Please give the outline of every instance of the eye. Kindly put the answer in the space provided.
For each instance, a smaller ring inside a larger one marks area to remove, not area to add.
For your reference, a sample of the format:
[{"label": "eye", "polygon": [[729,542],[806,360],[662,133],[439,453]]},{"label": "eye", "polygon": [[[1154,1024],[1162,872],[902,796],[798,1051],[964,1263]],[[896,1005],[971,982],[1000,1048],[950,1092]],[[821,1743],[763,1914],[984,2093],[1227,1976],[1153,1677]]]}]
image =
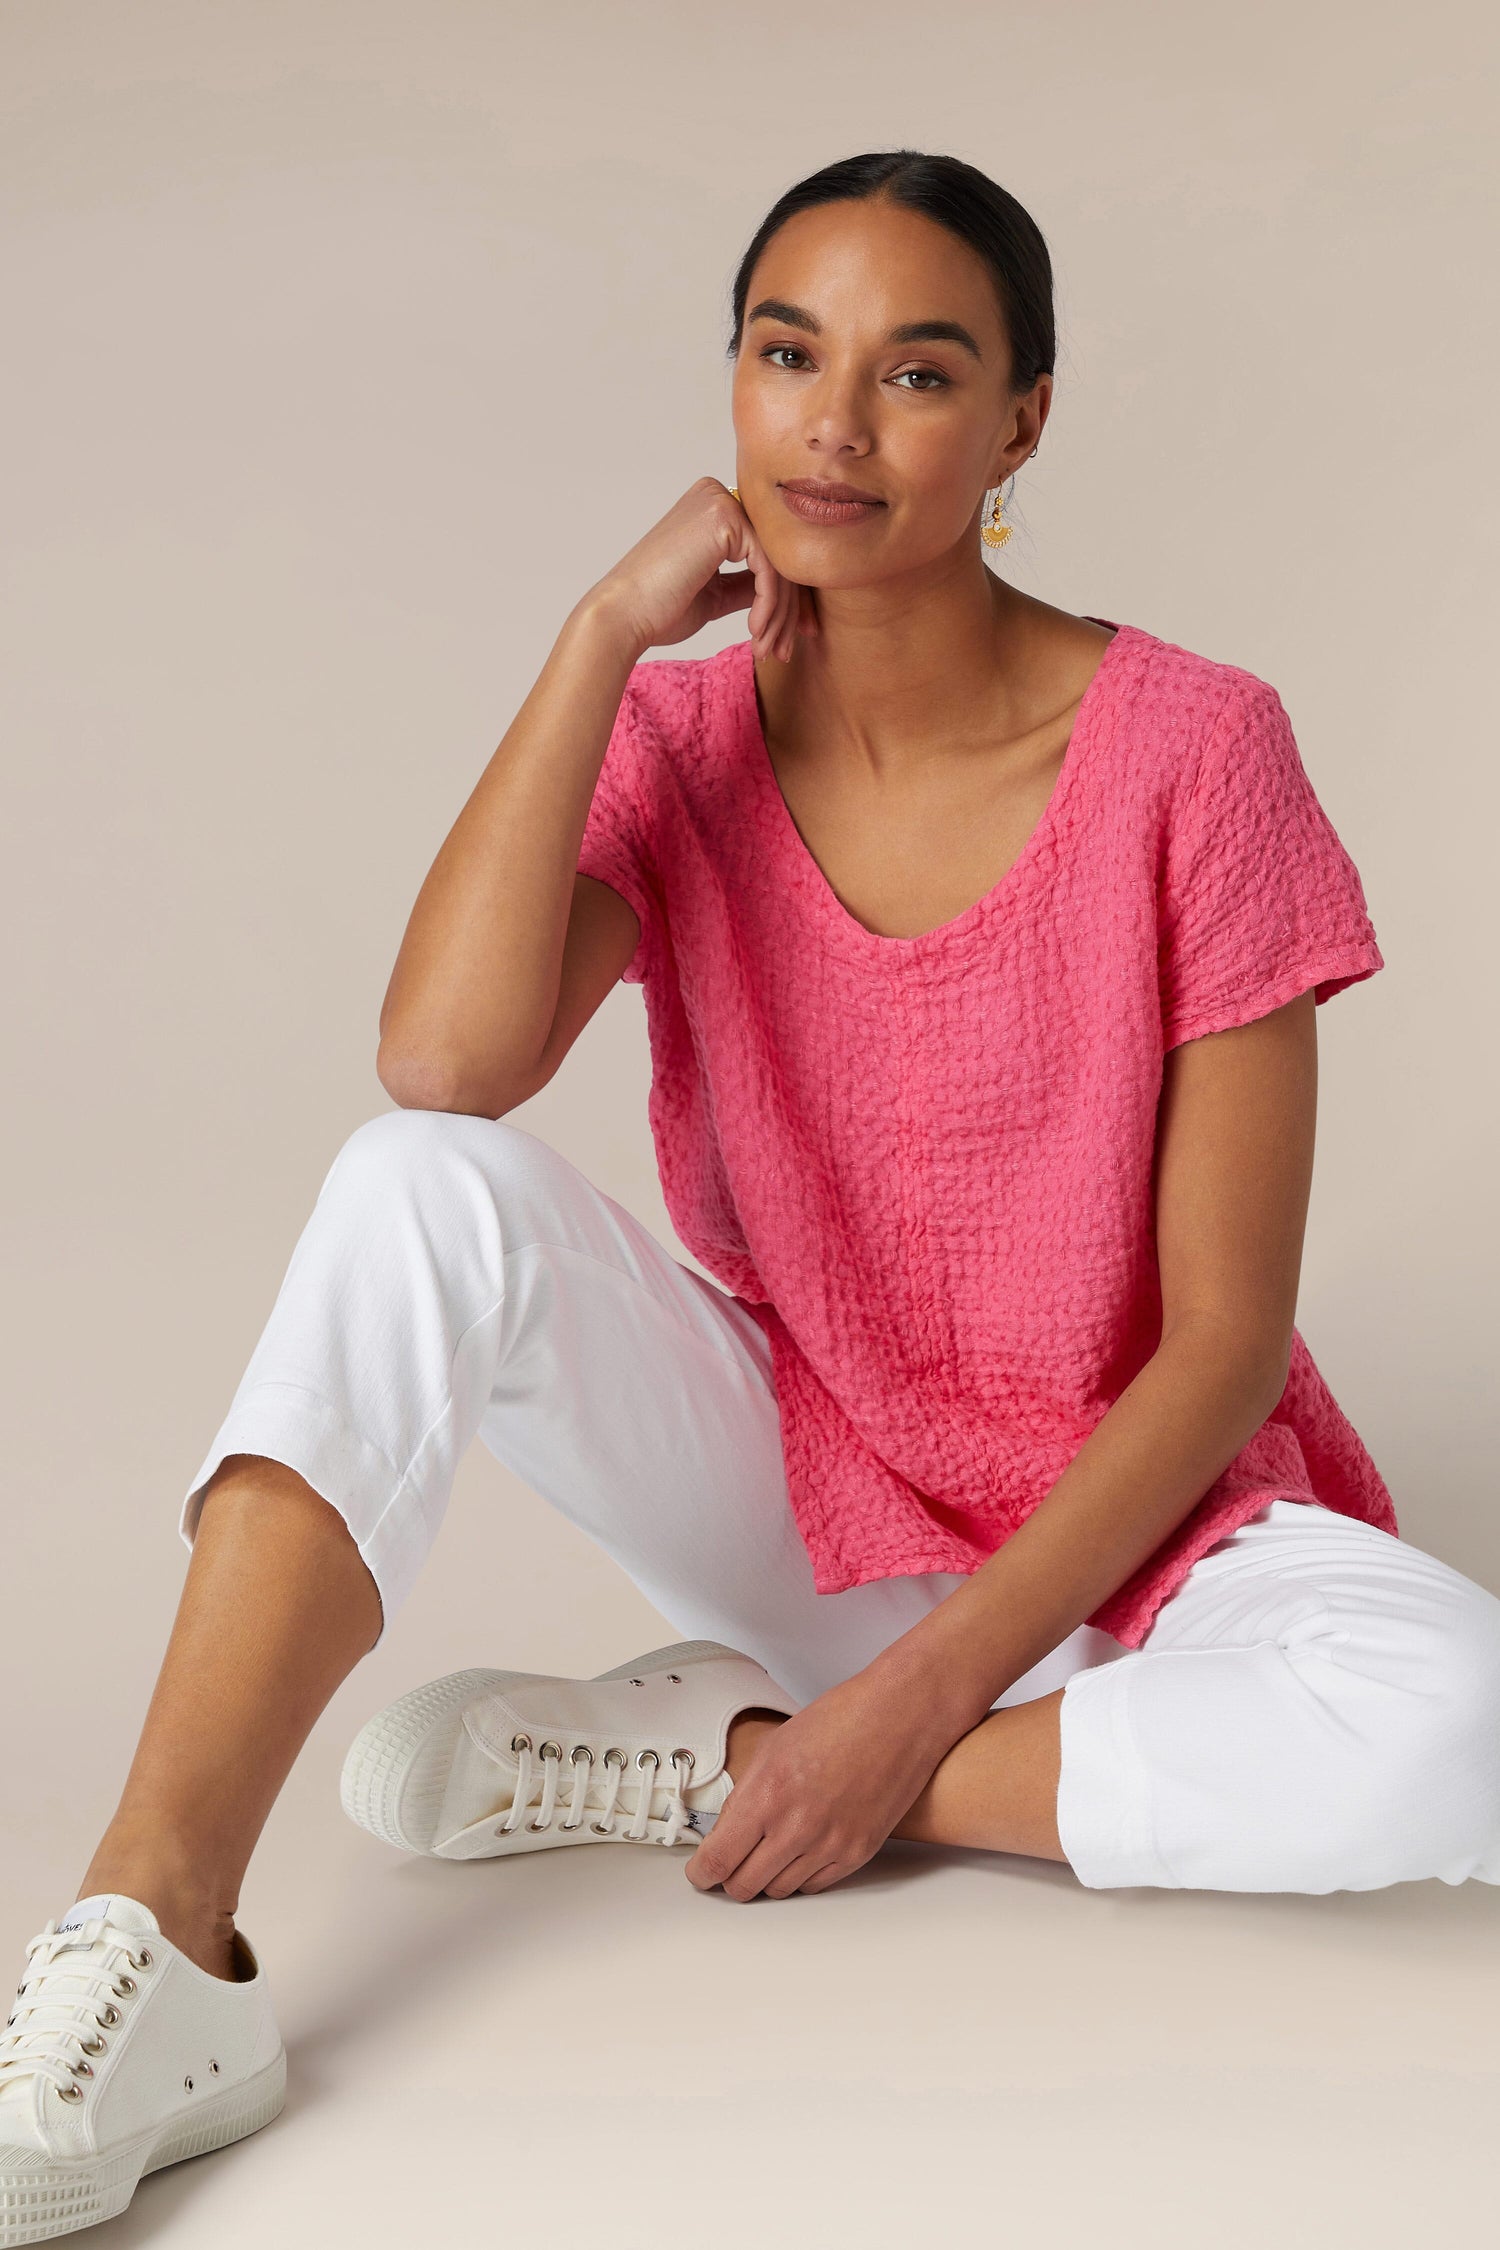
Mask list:
[{"label": "eye", "polygon": [[[935,368],[918,368],[905,370],[892,380],[904,386],[909,375],[926,379],[912,387],[917,394],[951,387],[951,379]],[[807,356],[801,347],[788,344],[769,346],[759,354],[762,360],[775,362],[777,354],[788,353],[797,359],[805,360]]]}]

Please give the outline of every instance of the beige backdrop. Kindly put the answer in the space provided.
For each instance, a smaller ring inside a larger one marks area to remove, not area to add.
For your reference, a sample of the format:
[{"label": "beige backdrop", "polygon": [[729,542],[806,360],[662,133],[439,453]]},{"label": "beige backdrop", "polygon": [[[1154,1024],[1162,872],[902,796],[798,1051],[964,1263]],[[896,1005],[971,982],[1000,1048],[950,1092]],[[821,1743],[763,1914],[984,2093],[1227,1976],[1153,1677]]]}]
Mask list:
[{"label": "beige backdrop", "polygon": [[[1008,572],[1053,603],[1121,619],[1263,674],[1280,689],[1320,796],[1361,870],[1387,969],[1322,1011],[1322,1118],[1299,1323],[1394,1489],[1404,1534],[1500,1589],[1495,1463],[1494,692],[1495,41],[1482,5],[1290,5],[690,5],[10,0],[0,11],[6,746],[6,1472],[0,1900],[11,1950],[70,1900],[124,1771],[183,1573],[177,1503],[222,1414],[334,1150],[386,1098],[373,1073],[378,1008],[411,899],[576,597],[703,471],[733,479],[724,324],[735,260],[778,191],[832,157],[897,144],[949,151],[986,167],[1033,210],[1057,262],[1061,352],[1048,443],[1020,480]],[[525,2244],[903,2245],[1041,2229],[1059,2247],[1475,2240],[1500,2053],[1499,1895],[1478,1884],[1313,1898],[1086,1892],[1064,1868],[898,1846],[831,1894],[747,1908],[691,1891],[679,1866],[601,1852],[465,1868],[400,1859],[342,1821],[335,1776],[350,1733],[403,1686],[470,1661],[592,1672],[667,1636],[620,1574],[477,1450],[466,1460],[440,1549],[388,1643],[337,1696],[275,1814],[241,1904],[276,1989],[293,2065],[288,2110],[262,2137],[149,2182],[103,2243],[418,2242],[442,2233]],[[639,991],[620,987],[525,1122],[670,1239],[644,1118],[647,1068]]]}]

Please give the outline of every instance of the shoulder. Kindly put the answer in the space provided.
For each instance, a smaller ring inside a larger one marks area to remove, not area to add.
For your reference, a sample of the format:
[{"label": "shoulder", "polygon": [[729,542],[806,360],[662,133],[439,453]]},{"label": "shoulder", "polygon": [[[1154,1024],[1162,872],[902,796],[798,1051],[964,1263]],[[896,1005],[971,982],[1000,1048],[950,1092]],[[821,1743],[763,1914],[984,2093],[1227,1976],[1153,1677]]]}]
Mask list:
[{"label": "shoulder", "polygon": [[616,732],[627,738],[619,747],[620,762],[629,769],[636,797],[649,811],[661,843],[684,827],[702,835],[733,828],[743,820],[747,798],[754,790],[753,731],[755,707],[751,643],[742,641],[700,658],[647,658],[635,664],[629,677]]},{"label": "shoulder", "polygon": [[1155,726],[1166,722],[1175,732],[1198,741],[1225,720],[1280,704],[1280,698],[1274,685],[1248,667],[1183,646],[1137,627],[1136,704],[1149,714]]},{"label": "shoulder", "polygon": [[1137,754],[1148,760],[1163,799],[1179,809],[1203,789],[1216,769],[1229,765],[1250,781],[1256,771],[1282,771],[1298,755],[1286,710],[1276,686],[1249,667],[1187,647],[1137,628],[1130,715]]},{"label": "shoulder", "polygon": [[694,658],[645,658],[634,664],[627,685],[624,706],[643,737],[667,754],[674,764],[698,754],[724,731],[734,713],[734,666],[741,644],[733,644],[711,655]]}]

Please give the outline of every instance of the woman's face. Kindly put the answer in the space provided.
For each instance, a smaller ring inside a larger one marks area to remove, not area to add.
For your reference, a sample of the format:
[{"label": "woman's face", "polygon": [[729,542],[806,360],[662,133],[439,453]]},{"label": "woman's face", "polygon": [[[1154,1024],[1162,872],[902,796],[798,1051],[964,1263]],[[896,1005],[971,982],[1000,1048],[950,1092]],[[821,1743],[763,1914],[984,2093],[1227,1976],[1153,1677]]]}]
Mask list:
[{"label": "woman's face", "polygon": [[[1050,404],[1052,381],[1045,374],[1022,400],[1010,396],[1010,347],[986,265],[965,243],[922,215],[879,198],[817,206],[786,221],[763,251],[752,273],[732,393],[739,494],[774,567],[784,577],[819,589],[865,585],[926,565],[969,541],[978,555],[978,520],[985,493],[1008,477],[1035,444]],[[798,479],[845,484],[879,502],[842,521],[812,520],[796,511],[784,488]],[[897,331],[935,322],[951,333],[901,336]]]}]

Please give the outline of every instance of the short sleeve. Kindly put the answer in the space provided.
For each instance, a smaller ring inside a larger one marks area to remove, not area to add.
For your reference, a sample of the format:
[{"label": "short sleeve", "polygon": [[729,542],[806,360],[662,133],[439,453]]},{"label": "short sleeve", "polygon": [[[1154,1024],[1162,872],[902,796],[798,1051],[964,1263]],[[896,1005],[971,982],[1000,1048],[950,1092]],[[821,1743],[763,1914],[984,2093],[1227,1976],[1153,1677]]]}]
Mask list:
[{"label": "short sleeve", "polygon": [[1164,1048],[1265,1015],[1310,988],[1318,1004],[1384,966],[1358,872],[1313,790],[1278,691],[1252,674],[1238,672],[1205,741],[1190,790],[1171,815],[1160,901],[1158,961]]},{"label": "short sleeve", "polygon": [[642,666],[637,665],[630,674],[610,736],[582,836],[577,871],[609,885],[632,907],[642,928],[636,949],[621,973],[622,982],[643,983],[660,949],[663,918],[660,884],[653,845],[651,746],[654,732],[643,710]]}]

